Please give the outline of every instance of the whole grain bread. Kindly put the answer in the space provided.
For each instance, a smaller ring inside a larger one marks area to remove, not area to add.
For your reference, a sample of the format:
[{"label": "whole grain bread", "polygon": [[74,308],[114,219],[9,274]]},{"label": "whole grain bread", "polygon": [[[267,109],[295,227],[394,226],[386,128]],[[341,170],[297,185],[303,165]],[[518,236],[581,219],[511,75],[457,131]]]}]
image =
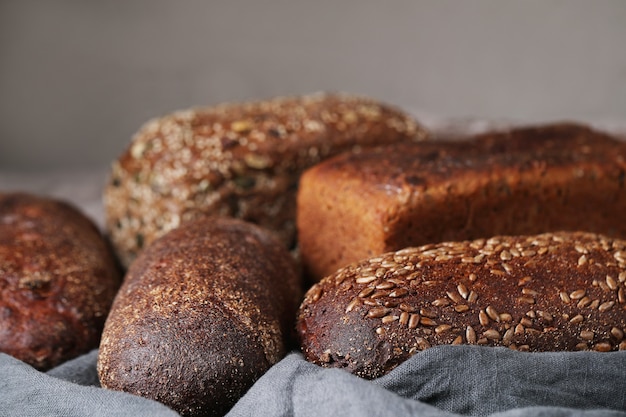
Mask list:
[{"label": "whole grain bread", "polygon": [[127,150],[113,164],[110,179],[104,193],[106,226],[122,262],[127,266],[145,245],[184,222],[208,214],[223,215],[240,218],[259,224],[275,231],[290,248],[295,243],[295,194],[299,176],[302,170],[332,155],[363,146],[425,139],[426,132],[412,117],[398,109],[368,98],[339,94],[316,94],[299,97],[284,97],[261,101],[227,104],[176,112],[148,122],[136,134]]},{"label": "whole grain bread", "polygon": [[21,193],[0,193],[0,351],[11,355],[41,370],[46,370],[97,347],[104,322],[116,292],[122,281],[112,252],[94,223],[74,207],[64,202],[45,197]]},{"label": "whole grain bread", "polygon": [[103,387],[132,393],[159,401],[186,416],[205,416],[224,415],[258,378],[272,365],[282,358],[293,341],[295,316],[302,294],[299,275],[290,254],[273,234],[255,225],[236,219],[217,217],[188,222],[158,239],[141,254],[130,267],[105,325],[97,365],[100,380]]},{"label": "whole grain bread", "polygon": [[502,234],[529,234],[560,230],[584,230],[626,238],[626,222],[617,221],[626,211],[626,143],[601,132],[577,124],[551,124],[489,133],[465,140],[424,142],[418,144],[385,146],[331,158],[309,169],[302,175],[298,192],[297,223],[300,255],[307,275],[315,281],[354,261],[392,250],[435,242],[472,239]]},{"label": "whole grain bread", "polygon": [[450,344],[473,344],[489,346],[502,346],[525,351],[562,351],[593,350],[601,352],[626,349],[626,241],[595,234],[578,232],[559,232],[527,236],[503,236],[471,241],[438,243],[386,253],[345,267],[310,288],[299,311],[297,326],[303,351],[307,359],[322,366],[342,368],[365,378],[375,378],[385,374],[414,354],[435,345]]}]

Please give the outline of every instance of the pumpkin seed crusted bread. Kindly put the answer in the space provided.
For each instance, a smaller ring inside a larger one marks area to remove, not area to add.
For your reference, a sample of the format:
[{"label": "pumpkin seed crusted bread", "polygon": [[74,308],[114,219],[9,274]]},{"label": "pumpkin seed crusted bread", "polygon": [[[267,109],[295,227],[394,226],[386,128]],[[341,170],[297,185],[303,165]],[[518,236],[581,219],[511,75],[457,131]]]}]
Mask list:
[{"label": "pumpkin seed crusted bread", "polygon": [[386,252],[434,242],[466,240],[497,235],[531,234],[562,230],[583,230],[626,238],[626,222],[620,221],[626,211],[626,143],[601,132],[577,124],[552,124],[494,132],[463,140],[451,141],[429,141],[417,144],[397,144],[334,157],[311,168],[302,175],[298,195],[297,225],[300,254],[306,273],[315,281],[352,262]]},{"label": "pumpkin seed crusted bread", "polygon": [[375,378],[385,374],[414,354],[432,346],[447,344],[467,344],[504,347],[525,351],[568,351],[593,350],[601,352],[626,350],[626,241],[590,233],[574,232],[558,232],[527,236],[504,236],[468,241],[431,244],[387,253],[346,266],[310,288],[299,311],[297,325],[303,352],[308,360],[325,367],[343,368],[364,378]]},{"label": "pumpkin seed crusted bread", "polygon": [[340,152],[378,144],[423,140],[427,132],[411,117],[400,110],[371,99],[343,94],[320,94],[306,96],[276,98],[271,100],[228,104],[176,112],[146,123],[134,137],[129,147],[113,165],[109,181],[104,193],[107,230],[123,263],[128,266],[142,248],[161,235],[185,222],[208,214],[232,216],[256,223],[275,231],[290,248],[295,242],[295,194],[300,173],[306,168]]}]

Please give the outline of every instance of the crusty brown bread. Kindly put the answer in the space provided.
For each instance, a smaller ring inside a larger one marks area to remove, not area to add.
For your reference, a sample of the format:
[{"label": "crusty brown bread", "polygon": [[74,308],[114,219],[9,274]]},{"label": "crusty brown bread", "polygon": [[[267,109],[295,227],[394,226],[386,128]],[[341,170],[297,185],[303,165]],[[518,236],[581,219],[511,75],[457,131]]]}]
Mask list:
[{"label": "crusty brown bread", "polygon": [[302,291],[293,258],[273,234],[255,225],[236,219],[218,217],[188,222],[158,239],[141,254],[130,267],[105,325],[97,366],[102,387],[133,393],[159,401],[186,416],[205,416],[223,415],[270,366],[282,358],[294,333],[295,314],[302,295]]},{"label": "crusty brown bread", "polygon": [[299,176],[302,170],[334,154],[362,146],[424,139],[427,133],[413,118],[399,110],[371,99],[341,94],[316,94],[307,96],[279,98],[263,101],[228,104],[177,112],[146,123],[134,137],[129,147],[114,164],[104,195],[107,230],[122,261],[127,266],[142,248],[159,236],[188,220],[207,214],[225,215],[244,219],[274,230],[289,247],[295,243],[295,193]]},{"label": "crusty brown bread", "polygon": [[302,176],[298,193],[297,225],[300,255],[307,275],[315,281],[354,261],[392,250],[434,242],[472,239],[502,234],[529,234],[560,230],[585,230],[626,238],[626,222],[616,220],[626,214],[626,143],[584,126],[572,124],[554,124],[485,134],[467,140],[449,141],[430,141],[417,144],[381,147],[331,158],[306,171]]},{"label": "crusty brown bread", "polygon": [[93,223],[73,206],[50,198],[21,193],[0,193],[0,351],[11,355],[41,370],[48,369],[97,347],[105,319],[121,280],[112,252],[99,231]]},{"label": "crusty brown bread", "polygon": [[326,367],[343,368],[364,378],[375,378],[385,374],[415,353],[436,345],[449,344],[475,344],[489,346],[503,346],[524,351],[561,351],[590,350],[601,351],[626,350],[626,241],[589,233],[562,232],[528,236],[500,237],[470,241],[433,244],[391,252],[350,265],[323,279],[308,291],[299,312],[297,325],[303,352],[308,360]]}]

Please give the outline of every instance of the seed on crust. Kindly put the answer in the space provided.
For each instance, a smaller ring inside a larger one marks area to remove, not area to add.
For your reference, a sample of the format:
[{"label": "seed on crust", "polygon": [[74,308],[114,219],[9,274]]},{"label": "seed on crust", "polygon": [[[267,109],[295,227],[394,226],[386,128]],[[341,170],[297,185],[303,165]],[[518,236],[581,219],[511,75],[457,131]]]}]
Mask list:
[{"label": "seed on crust", "polygon": [[445,332],[451,329],[452,326],[447,324],[444,324],[440,325],[435,328],[435,332],[436,334],[440,334]]},{"label": "seed on crust", "polygon": [[444,307],[450,305],[450,300],[447,298],[439,298],[435,300],[431,303],[431,304],[436,307]]},{"label": "seed on crust", "polygon": [[355,297],[347,306],[345,310],[345,313],[347,313],[351,312],[354,308],[360,304],[359,298],[357,297]]},{"label": "seed on crust", "polygon": [[485,311],[489,318],[490,318],[494,321],[498,322],[500,321],[500,317],[497,311],[491,305],[486,307]]},{"label": "seed on crust", "polygon": [[599,305],[598,310],[601,312],[605,312],[609,310],[614,306],[615,302],[613,301],[608,301]]},{"label": "seed on crust", "polygon": [[459,304],[454,307],[454,310],[459,313],[461,313],[469,311],[470,307],[464,304]]},{"label": "seed on crust", "polygon": [[463,299],[457,292],[449,291],[445,293],[447,294],[447,295],[453,302],[458,303],[462,302],[463,300]]},{"label": "seed on crust", "polygon": [[436,322],[432,319],[428,317],[421,317],[420,322],[422,325],[429,326],[437,326],[437,322]]},{"label": "seed on crust", "polygon": [[411,329],[415,329],[420,322],[420,318],[419,314],[410,314],[409,320],[408,323],[408,328]]},{"label": "seed on crust", "polygon": [[399,319],[399,323],[402,325],[407,325],[409,320],[409,313],[405,311],[404,311],[400,314]]},{"label": "seed on crust", "polygon": [[460,284],[457,286],[457,290],[463,299],[467,299],[469,292],[467,288],[464,284]]},{"label": "seed on crust", "polygon": [[584,330],[580,332],[579,335],[581,339],[589,341],[593,340],[593,339],[595,335],[593,331],[585,330]]},{"label": "seed on crust", "polygon": [[501,339],[501,335],[500,334],[497,330],[493,329],[490,329],[483,332],[483,336],[490,340],[499,340]]},{"label": "seed on crust", "polygon": [[507,329],[503,337],[502,336],[502,340],[505,345],[509,345],[511,342],[513,338],[514,334],[514,329],[512,328],[508,328],[510,329]]},{"label": "seed on crust", "polygon": [[396,289],[390,293],[389,292],[389,297],[394,298],[399,298],[404,296],[408,294],[408,290],[404,288],[398,288]]},{"label": "seed on crust", "polygon": [[375,290],[373,287],[366,287],[361,291],[359,292],[358,297],[363,298],[367,297],[372,294]]},{"label": "seed on crust", "polygon": [[372,318],[381,318],[388,314],[390,310],[389,308],[381,307],[377,307],[370,309],[367,313],[367,317]]},{"label": "seed on crust", "polygon": [[483,326],[485,326],[489,324],[489,320],[488,316],[484,310],[480,310],[479,313],[479,323]]},{"label": "seed on crust", "polygon": [[466,339],[469,344],[475,344],[477,340],[476,338],[476,334],[472,326],[468,326],[466,329]]},{"label": "seed on crust", "polygon": [[605,342],[602,342],[595,344],[593,348],[595,351],[602,352],[608,352],[612,350],[612,345],[609,343]]},{"label": "seed on crust", "polygon": [[367,284],[372,282],[376,280],[378,278],[375,276],[368,276],[364,277],[360,277],[356,278],[355,282],[358,284]]},{"label": "seed on crust", "polygon": [[580,313],[569,320],[571,324],[578,324],[583,322],[584,320],[584,318]]},{"label": "seed on crust", "polygon": [[456,337],[451,344],[454,345],[459,345],[463,343],[463,337],[460,335]]},{"label": "seed on crust", "polygon": [[559,295],[561,299],[564,303],[570,303],[571,300],[569,295],[566,292],[562,291],[559,294]]},{"label": "seed on crust", "polygon": [[582,289],[581,289],[573,291],[569,294],[569,298],[574,300],[578,300],[584,297],[586,293],[586,290]]},{"label": "seed on crust", "polygon": [[392,315],[388,315],[384,317],[381,320],[383,324],[387,324],[395,321],[399,319],[399,316]]},{"label": "seed on crust", "polygon": [[613,327],[610,332],[613,337],[618,341],[621,341],[624,337],[624,332],[620,329],[616,327]]}]

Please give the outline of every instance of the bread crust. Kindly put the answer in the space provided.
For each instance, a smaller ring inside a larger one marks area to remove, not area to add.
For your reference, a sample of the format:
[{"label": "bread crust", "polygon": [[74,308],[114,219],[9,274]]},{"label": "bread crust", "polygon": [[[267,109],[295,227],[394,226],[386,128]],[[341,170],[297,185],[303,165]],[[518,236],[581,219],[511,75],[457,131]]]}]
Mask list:
[{"label": "bread crust", "polygon": [[488,133],[465,140],[424,142],[418,144],[386,146],[331,158],[306,171],[302,176],[298,196],[297,226],[300,254],[307,275],[315,281],[354,261],[405,247],[450,240],[464,240],[503,234],[528,234],[559,230],[584,230],[626,238],[626,223],[615,220],[626,212],[626,195],[624,183],[626,167],[626,143],[603,133],[575,124],[553,124]]},{"label": "bread crust", "polygon": [[163,403],[184,415],[224,415],[258,378],[273,364],[282,358],[291,344],[296,312],[302,293],[298,274],[291,255],[270,232],[240,220],[217,217],[188,222],[158,239],[138,257],[130,267],[105,325],[97,365],[102,386],[154,399]]},{"label": "bread crust", "polygon": [[412,117],[398,109],[367,98],[341,94],[315,94],[296,97],[282,97],[269,100],[226,104],[180,111],[149,121],[137,132],[128,148],[112,166],[110,178],[104,192],[106,226],[123,264],[128,266],[141,249],[155,239],[186,221],[210,214],[223,215],[245,219],[275,231],[289,248],[295,243],[295,192],[301,171],[330,156],[356,147],[425,139],[426,132]]},{"label": "bread crust", "polygon": [[112,252],[94,223],[73,206],[50,198],[21,193],[0,193],[0,350],[30,364],[40,370],[45,370],[97,347],[104,322],[115,294],[121,282],[120,274]]},{"label": "bread crust", "polygon": [[414,354],[432,346],[451,344],[471,344],[487,346],[502,346],[530,352],[592,350],[602,352],[626,349],[626,241],[584,232],[558,232],[527,236],[502,236],[471,241],[437,243],[390,252],[346,266],[310,288],[299,310],[297,325],[302,349],[307,359],[322,366],[341,368],[368,379],[382,376]]}]

